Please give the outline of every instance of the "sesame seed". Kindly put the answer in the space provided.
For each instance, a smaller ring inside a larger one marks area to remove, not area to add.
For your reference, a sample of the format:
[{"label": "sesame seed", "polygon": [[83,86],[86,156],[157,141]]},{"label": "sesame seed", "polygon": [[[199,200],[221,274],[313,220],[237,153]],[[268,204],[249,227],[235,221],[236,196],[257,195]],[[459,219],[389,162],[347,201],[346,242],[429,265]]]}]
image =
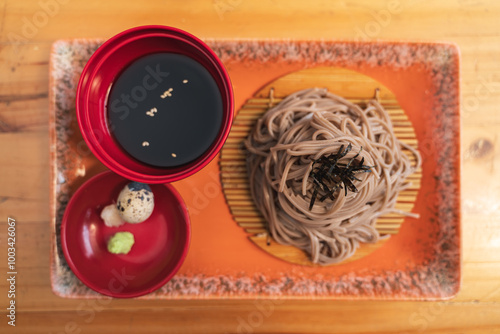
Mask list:
[{"label": "sesame seed", "polygon": [[157,108],[154,108],[150,109],[150,110],[146,112],[146,116],[147,115],[151,117],[154,117],[155,113],[157,113]]},{"label": "sesame seed", "polygon": [[144,146],[142,147],[149,146],[149,142],[147,141],[143,141],[142,146]]},{"label": "sesame seed", "polygon": [[173,96],[172,95],[173,88],[170,88],[164,92],[160,97],[163,99],[167,97]]},{"label": "sesame seed", "polygon": [[171,156],[175,158],[178,156],[174,153],[172,153]]},{"label": "sesame seed", "polygon": [[184,84],[188,83],[188,81],[189,80],[185,79],[182,81]]}]

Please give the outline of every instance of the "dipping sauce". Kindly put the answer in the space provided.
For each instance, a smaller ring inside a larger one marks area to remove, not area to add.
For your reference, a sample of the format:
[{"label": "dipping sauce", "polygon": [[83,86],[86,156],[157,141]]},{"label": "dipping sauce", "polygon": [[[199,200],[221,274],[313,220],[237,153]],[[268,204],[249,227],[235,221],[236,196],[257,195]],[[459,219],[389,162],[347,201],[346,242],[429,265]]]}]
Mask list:
[{"label": "dipping sauce", "polygon": [[174,167],[186,164],[198,158],[209,148],[216,138],[222,124],[223,106],[221,95],[216,82],[205,67],[188,56],[171,53],[155,53],[143,57],[130,64],[117,78],[112,85],[107,102],[109,129],[111,133],[124,151],[143,163],[159,167]]}]

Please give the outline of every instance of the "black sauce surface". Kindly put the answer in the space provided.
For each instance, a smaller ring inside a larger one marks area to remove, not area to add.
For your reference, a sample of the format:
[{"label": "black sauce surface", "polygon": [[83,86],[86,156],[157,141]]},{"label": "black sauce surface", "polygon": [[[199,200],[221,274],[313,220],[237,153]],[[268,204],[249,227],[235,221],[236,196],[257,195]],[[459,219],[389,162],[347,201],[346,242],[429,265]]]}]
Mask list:
[{"label": "black sauce surface", "polygon": [[160,167],[173,167],[189,163],[203,154],[210,146],[216,138],[221,126],[223,110],[222,98],[216,83],[208,71],[196,61],[184,55],[169,53],[158,53],[145,56],[137,60],[127,67],[118,77],[111,88],[108,99],[108,119],[111,132],[117,141],[126,152],[141,162]]}]

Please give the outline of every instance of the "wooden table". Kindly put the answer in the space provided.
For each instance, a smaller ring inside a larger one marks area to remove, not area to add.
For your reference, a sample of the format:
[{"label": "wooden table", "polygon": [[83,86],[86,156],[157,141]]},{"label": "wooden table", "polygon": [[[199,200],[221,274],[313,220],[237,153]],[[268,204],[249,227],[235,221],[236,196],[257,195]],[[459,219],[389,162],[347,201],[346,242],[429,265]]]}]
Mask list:
[{"label": "wooden table", "polygon": [[[132,333],[161,332],[231,333],[235,332],[274,333],[409,333],[418,332],[447,333],[477,333],[500,332],[500,110],[500,1],[467,0],[427,1],[422,0],[354,1],[332,3],[325,1],[261,1],[239,0],[141,1],[63,0],[20,1],[2,0],[0,4],[0,235],[1,271],[0,294],[2,314],[0,325],[1,333]],[[48,101],[48,65],[51,42],[64,38],[107,38],[129,27],[146,24],[161,24],[179,27],[203,38],[259,38],[400,40],[413,41],[447,41],[456,43],[461,51],[462,125],[462,220],[463,281],[460,293],[452,300],[442,302],[286,301],[263,310],[255,301],[227,301],[95,300],[76,300],[59,298],[52,293],[49,279],[50,237],[48,192],[49,188]],[[17,225],[17,251],[16,328],[7,325],[6,310],[8,306],[7,257],[7,223],[9,217],[15,218]]]}]

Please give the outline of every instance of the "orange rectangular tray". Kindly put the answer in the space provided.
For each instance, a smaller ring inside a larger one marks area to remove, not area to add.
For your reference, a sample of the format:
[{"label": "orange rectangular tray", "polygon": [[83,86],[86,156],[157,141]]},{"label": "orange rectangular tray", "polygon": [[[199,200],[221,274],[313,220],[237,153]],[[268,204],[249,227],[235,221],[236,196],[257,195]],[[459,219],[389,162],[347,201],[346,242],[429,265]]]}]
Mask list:
[{"label": "orange rectangular tray", "polygon": [[[447,299],[455,295],[460,287],[461,260],[460,251],[460,122],[459,99],[459,53],[455,46],[447,44],[378,42],[365,43],[326,41],[239,41],[206,40],[208,44],[222,59],[231,77],[235,94],[235,113],[256,92],[270,81],[293,71],[316,66],[337,66],[357,71],[377,80],[393,91],[414,126],[423,160],[421,188],[413,210],[421,215],[418,220],[401,226],[400,232],[392,237],[384,246],[364,258],[340,265],[324,267],[294,265],[268,255],[250,241],[246,232],[235,223],[226,204],[221,187],[218,157],[197,174],[173,184],[187,203],[192,224],[192,239],[189,253],[182,267],[175,277],[159,290],[142,298],[188,299],[193,298],[275,298],[340,299]],[[50,206],[52,233],[51,278],[53,291],[61,297],[80,298],[98,298],[102,296],[83,285],[73,274],[66,263],[60,245],[60,222],[69,198],[84,181],[106,168],[91,154],[79,132],[74,107],[75,93],[80,73],[89,57],[103,41],[99,40],[62,40],[54,43],[51,55],[50,76],[50,146],[51,179]]]}]

